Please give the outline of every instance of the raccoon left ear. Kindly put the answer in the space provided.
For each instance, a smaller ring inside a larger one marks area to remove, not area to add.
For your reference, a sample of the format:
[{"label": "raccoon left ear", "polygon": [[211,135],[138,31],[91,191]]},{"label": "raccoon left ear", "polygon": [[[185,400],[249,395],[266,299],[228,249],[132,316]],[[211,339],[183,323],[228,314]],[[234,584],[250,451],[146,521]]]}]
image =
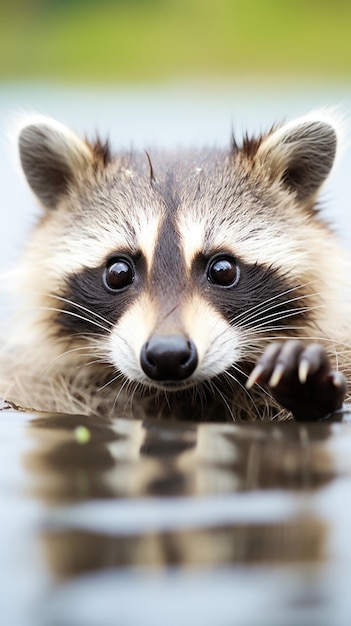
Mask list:
[{"label": "raccoon left ear", "polygon": [[264,139],[257,151],[256,155],[261,167],[268,168],[270,179],[281,181],[283,185],[294,191],[298,199],[302,202],[306,202],[315,195],[329,174],[335,159],[337,144],[337,135],[336,128],[330,120],[311,115],[291,122],[274,131]]},{"label": "raccoon left ear", "polygon": [[18,145],[21,164],[28,182],[33,191],[44,206],[50,209],[54,209],[73,183],[94,161],[94,151],[90,146],[73,132],[55,120],[42,116],[28,116],[21,124],[18,134]]}]

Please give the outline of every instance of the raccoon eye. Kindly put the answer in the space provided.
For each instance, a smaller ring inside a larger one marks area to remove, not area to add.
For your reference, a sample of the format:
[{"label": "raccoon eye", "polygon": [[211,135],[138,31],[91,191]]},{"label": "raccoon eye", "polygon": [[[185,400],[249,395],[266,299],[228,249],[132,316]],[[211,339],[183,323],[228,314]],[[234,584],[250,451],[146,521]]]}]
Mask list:
[{"label": "raccoon eye", "polygon": [[123,289],[132,283],[134,279],[134,268],[131,262],[123,258],[112,258],[105,268],[103,276],[105,285],[109,291],[117,291]]},{"label": "raccoon eye", "polygon": [[235,285],[239,278],[239,269],[236,263],[233,258],[226,256],[217,257],[211,260],[208,266],[207,273],[208,280],[212,283],[221,286],[225,287],[229,287]]}]

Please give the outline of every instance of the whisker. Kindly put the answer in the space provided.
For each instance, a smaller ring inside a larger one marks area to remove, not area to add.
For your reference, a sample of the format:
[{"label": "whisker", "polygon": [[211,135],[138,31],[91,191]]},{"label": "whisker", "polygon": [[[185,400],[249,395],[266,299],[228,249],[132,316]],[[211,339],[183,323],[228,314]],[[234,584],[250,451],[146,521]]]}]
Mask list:
[{"label": "whisker", "polygon": [[[281,312],[277,312],[266,314],[267,310],[263,312],[263,315],[259,319],[260,325],[263,325],[263,321],[267,320],[267,324],[270,319],[272,323],[273,322],[290,317],[293,317],[297,315],[312,311],[317,309],[322,308],[322,305],[315,305],[313,306],[305,307],[288,309]],[[247,321],[245,319],[242,324],[245,328],[244,324],[247,325]]]},{"label": "whisker", "polygon": [[[250,327],[249,323],[258,318],[260,321],[266,319],[281,319],[279,316],[284,314],[284,317],[286,317],[307,313],[316,309],[323,308],[324,305],[320,304],[316,304],[312,306],[296,307],[289,309],[284,308],[280,311],[272,311],[272,309],[268,307],[263,308],[262,305],[262,310],[256,311],[255,315],[251,318],[244,318],[241,322],[241,326],[248,326]],[[279,303],[280,308],[284,306],[289,302]],[[277,306],[272,308],[278,308]],[[231,319],[231,325],[233,322]]]},{"label": "whisker", "polygon": [[[259,419],[263,418],[262,417],[258,409],[250,392],[238,379],[234,374],[228,371],[224,372],[224,376],[230,378],[228,379],[234,380],[237,385],[243,390],[252,403],[255,410]],[[235,368],[236,370],[240,372],[239,368]]]},{"label": "whisker", "polygon": [[[316,278],[315,280],[299,285],[290,288],[265,300],[264,303],[259,303],[251,307],[247,310],[240,313],[233,318],[232,323],[236,323],[244,316],[261,307],[263,304],[266,305],[270,303],[279,298],[283,298],[287,294],[291,293],[299,289],[302,289],[316,282],[317,280]],[[306,293],[296,298],[296,299],[308,297]],[[289,300],[285,301],[289,303]],[[279,306],[279,302],[277,306]]]},{"label": "whisker", "polygon": [[[82,353],[76,356],[80,356],[87,357],[91,356],[95,356],[97,355],[93,355],[89,352],[82,352],[80,351],[86,350],[85,351],[90,347],[86,345],[82,346],[81,346],[66,350],[58,355],[54,358],[47,364],[45,366],[39,373],[39,376],[43,374],[44,373],[46,369],[48,369],[54,365],[55,363],[69,354],[76,353],[80,352]],[[88,363],[84,363],[85,366]]]},{"label": "whisker", "polygon": [[112,384],[117,380],[121,379],[122,378],[122,374],[121,373],[117,373],[113,378],[103,385],[99,387],[96,391],[96,393],[98,393]]},{"label": "whisker", "polygon": [[116,407],[117,404],[121,394],[126,386],[128,391],[128,386],[130,386],[131,382],[126,378],[125,378],[117,393],[112,406],[112,410],[115,411]]},{"label": "whisker", "polygon": [[98,322],[94,320],[92,320],[76,313],[62,309],[54,307],[42,306],[39,306],[35,307],[31,307],[40,310],[56,312],[63,314],[69,315],[73,317],[77,318],[83,321],[91,324],[97,327],[102,329],[105,332],[110,333],[110,328],[108,328],[104,326]]},{"label": "whisker", "polygon": [[90,309],[76,302],[64,297],[57,294],[34,291],[32,293],[43,296],[49,298],[57,299],[58,300],[74,306],[78,308],[83,311],[92,315],[111,327],[113,327],[112,323],[104,317],[102,316],[92,309]]},{"label": "whisker", "polygon": [[213,389],[216,392],[212,394],[215,396],[217,394],[220,396],[222,400],[224,405],[225,405],[232,420],[233,421],[235,421],[235,417],[231,408],[227,400],[224,395],[213,380],[209,381],[204,381],[213,393]]}]

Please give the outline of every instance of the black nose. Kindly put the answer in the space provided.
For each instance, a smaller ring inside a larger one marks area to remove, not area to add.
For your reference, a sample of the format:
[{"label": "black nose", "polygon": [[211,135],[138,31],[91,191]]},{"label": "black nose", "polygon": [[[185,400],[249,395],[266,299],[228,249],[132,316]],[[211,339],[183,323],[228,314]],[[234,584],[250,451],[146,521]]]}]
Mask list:
[{"label": "black nose", "polygon": [[188,340],[180,335],[173,335],[169,336],[154,336],[147,342],[143,346],[141,352],[141,366],[146,375],[150,378],[157,381],[179,381],[188,378],[194,371],[197,365],[198,360],[196,348],[193,342]]}]

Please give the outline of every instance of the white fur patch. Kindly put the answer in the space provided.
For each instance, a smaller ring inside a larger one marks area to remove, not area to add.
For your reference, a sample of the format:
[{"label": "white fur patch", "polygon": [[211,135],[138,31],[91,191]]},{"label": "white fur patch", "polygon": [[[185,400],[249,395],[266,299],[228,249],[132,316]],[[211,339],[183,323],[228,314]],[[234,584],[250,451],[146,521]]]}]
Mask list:
[{"label": "white fur patch", "polygon": [[[150,269],[152,265],[154,257],[154,253],[163,217],[160,215],[147,215],[145,221],[141,220],[137,223],[134,226],[139,247],[146,259],[148,268]],[[139,213],[143,213],[141,209]]]},{"label": "white fur patch", "polygon": [[271,265],[278,267],[283,267],[284,271],[297,276],[301,276],[301,264],[304,265],[305,254],[303,248],[295,238],[293,233],[286,231],[282,232],[282,223],[272,224],[266,224],[264,230],[260,231],[252,232],[252,227],[250,223],[243,224],[237,230],[234,237],[229,228],[224,225],[214,232],[212,240],[214,247],[220,250],[232,252],[233,256],[236,256],[246,263],[251,264],[259,263],[266,266]]},{"label": "white fur patch", "polygon": [[241,358],[240,339],[239,331],[233,327],[208,303],[199,295],[195,294],[183,304],[182,317],[185,332],[192,340],[196,346],[198,354],[198,365],[192,377],[197,381],[205,380],[217,375],[224,371]]},{"label": "white fur patch", "polygon": [[178,223],[177,225],[181,240],[182,246],[182,251],[187,268],[190,269],[193,261],[196,255],[203,250],[206,228],[206,220],[205,216],[201,217],[192,215],[190,211],[185,213],[185,211],[180,214]]},{"label": "white fur patch", "polygon": [[[280,221],[267,219],[263,226],[239,215],[237,223],[228,219],[217,223],[213,220],[213,226],[208,234],[208,226],[205,216],[197,220],[197,215],[192,215],[185,211],[179,217],[178,227],[181,237],[183,254],[187,266],[190,270],[193,260],[197,253],[204,251],[205,232],[207,237],[206,246],[217,252],[230,253],[234,256],[249,264],[259,263],[265,265],[274,265],[299,276],[306,257],[306,247],[301,236],[301,231],[305,229],[300,215],[295,218],[292,214],[292,227],[284,230]],[[308,238],[313,234],[308,227],[305,234]]]},{"label": "white fur patch", "polygon": [[[85,233],[78,229],[69,233],[69,237],[64,235],[65,229],[64,216],[62,216],[60,223],[49,221],[33,235],[31,245],[28,253],[33,261],[37,254],[39,264],[45,259],[50,261],[49,270],[52,276],[59,278],[77,272],[86,268],[93,268],[99,266],[109,255],[117,253],[121,249],[131,248],[129,253],[133,254],[140,249],[145,256],[149,268],[151,265],[161,220],[160,215],[148,215],[144,221],[133,225],[136,232],[136,238],[129,242],[129,227],[122,221],[117,227],[115,222],[93,220],[90,237],[89,230]],[[52,244],[57,241],[58,245]]]},{"label": "white fur patch", "polygon": [[157,315],[153,301],[144,293],[121,318],[114,328],[108,340],[109,360],[115,365],[116,369],[122,373],[130,380],[143,383],[147,382],[147,378],[141,369],[140,362],[140,355],[143,344],[148,340],[154,329]]}]

